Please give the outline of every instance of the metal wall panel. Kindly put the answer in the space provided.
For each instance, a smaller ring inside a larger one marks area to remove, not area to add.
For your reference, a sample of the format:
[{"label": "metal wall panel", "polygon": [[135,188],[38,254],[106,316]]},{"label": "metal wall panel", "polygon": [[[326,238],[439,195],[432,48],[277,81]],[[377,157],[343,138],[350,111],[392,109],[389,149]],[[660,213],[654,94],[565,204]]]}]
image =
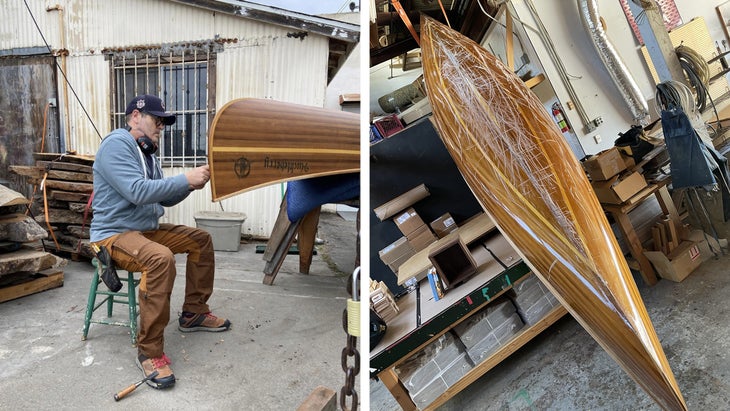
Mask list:
[{"label": "metal wall panel", "polygon": [[287,29],[249,19],[224,14],[163,0],[123,0],[119,1],[99,0],[59,0],[52,5],[42,0],[26,0],[28,9],[22,1],[7,2],[0,9],[0,18],[3,23],[0,27],[0,50],[45,46],[43,36],[53,50],[65,48],[72,54],[98,52],[103,49],[165,43],[172,43],[215,38],[256,38],[286,36]]},{"label": "metal wall panel", "polygon": [[74,150],[80,154],[86,154],[93,155],[97,151],[102,138],[111,131],[110,73],[109,62],[101,55],[87,55],[83,56],[70,56],[66,58],[65,71],[68,83],[60,75],[58,80],[59,102],[61,107],[68,107],[68,111],[60,110],[62,124],[68,124],[67,128],[63,126],[62,135],[68,133],[66,139],[66,150]]},{"label": "metal wall panel", "polygon": [[[111,129],[110,64],[102,54],[102,50],[168,45],[172,44],[219,39],[224,40],[225,50],[217,55],[216,88],[216,108],[233,99],[244,97],[269,98],[306,105],[323,106],[325,98],[328,48],[329,39],[312,33],[300,39],[289,36],[294,30],[239,17],[231,16],[163,0],[58,0],[53,10],[47,11],[48,3],[43,0],[26,0],[43,35],[53,50],[68,49],[68,57],[58,59],[81,104],[60,74],[58,87],[62,133],[67,148],[85,154],[95,154],[100,142],[99,134],[104,137]],[[195,192],[181,204],[167,210],[162,221],[180,224],[195,225],[194,214],[199,211],[233,211],[246,213],[247,218],[242,227],[243,234],[266,238],[273,228],[284,189],[284,185],[275,185],[236,196],[218,203],[212,203],[210,188]],[[23,2],[11,2],[0,9],[0,51],[25,49],[44,46],[41,36]],[[165,169],[167,175],[185,173],[186,168]]]}]

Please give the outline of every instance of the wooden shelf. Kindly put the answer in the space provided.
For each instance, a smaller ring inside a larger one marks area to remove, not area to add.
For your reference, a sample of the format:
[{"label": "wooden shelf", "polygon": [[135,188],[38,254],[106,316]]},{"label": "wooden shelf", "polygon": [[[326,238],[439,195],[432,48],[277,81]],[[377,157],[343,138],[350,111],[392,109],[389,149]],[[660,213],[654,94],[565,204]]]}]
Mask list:
[{"label": "wooden shelf", "polygon": [[568,311],[561,305],[556,307],[535,324],[525,328],[516,335],[506,344],[502,346],[483,361],[478,364],[456,383],[450,387],[424,410],[434,410],[445,403],[454,396],[504,360],[536,336],[565,315]]},{"label": "wooden shelf", "polygon": [[545,78],[544,74],[541,73],[536,76],[526,80],[524,82],[527,87],[532,88],[536,86],[546,79]]},{"label": "wooden shelf", "polygon": [[[483,361],[478,364],[425,408],[425,410],[435,410],[496,366],[562,317],[567,314],[567,310],[561,304],[547,314],[533,326],[527,326],[504,345],[499,348]],[[393,367],[404,360],[402,359],[377,374],[384,385],[391,393],[403,410],[408,411],[414,411],[419,409],[413,402],[406,388],[399,379]],[[445,330],[429,340],[432,341],[443,334]],[[412,352],[418,352],[425,344]],[[468,318],[464,316],[461,320]]]}]

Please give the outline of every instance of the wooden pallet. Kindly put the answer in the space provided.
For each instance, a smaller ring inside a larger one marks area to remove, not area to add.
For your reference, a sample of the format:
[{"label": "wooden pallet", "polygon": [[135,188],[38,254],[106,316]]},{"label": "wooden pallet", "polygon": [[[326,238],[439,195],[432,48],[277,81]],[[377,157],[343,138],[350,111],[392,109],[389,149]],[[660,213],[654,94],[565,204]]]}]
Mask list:
[{"label": "wooden pallet", "polygon": [[54,268],[52,268],[35,273],[16,273],[3,276],[0,280],[0,303],[15,299],[47,290],[63,286],[64,276],[64,271]]}]

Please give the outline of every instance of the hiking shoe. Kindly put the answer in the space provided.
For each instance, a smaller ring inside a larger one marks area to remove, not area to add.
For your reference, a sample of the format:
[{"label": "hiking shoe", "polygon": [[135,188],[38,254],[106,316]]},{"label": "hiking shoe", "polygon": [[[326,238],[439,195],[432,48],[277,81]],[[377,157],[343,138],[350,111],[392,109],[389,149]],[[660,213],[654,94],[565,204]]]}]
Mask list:
[{"label": "hiking shoe", "polygon": [[137,365],[143,372],[144,377],[147,377],[155,371],[159,372],[156,377],[146,380],[146,383],[152,387],[158,389],[163,389],[172,387],[175,383],[176,379],[170,367],[171,362],[169,358],[163,353],[161,357],[149,358],[140,353],[137,358]]},{"label": "hiking shoe", "polygon": [[207,331],[212,332],[219,332],[228,330],[231,325],[230,320],[219,318],[209,312],[200,314],[187,312],[183,312],[179,319],[179,325],[178,329],[183,332]]}]

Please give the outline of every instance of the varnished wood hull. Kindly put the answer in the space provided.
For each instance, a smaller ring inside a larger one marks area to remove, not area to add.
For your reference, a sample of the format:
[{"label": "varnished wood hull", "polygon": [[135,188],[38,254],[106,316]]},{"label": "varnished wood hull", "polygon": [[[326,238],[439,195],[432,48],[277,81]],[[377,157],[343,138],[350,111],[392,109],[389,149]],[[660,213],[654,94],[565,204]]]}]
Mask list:
[{"label": "varnished wood hull", "polygon": [[664,409],[685,410],[686,406],[625,260],[603,211],[580,165],[542,104],[517,76],[476,43],[425,16],[421,25],[424,76],[433,112],[432,118],[441,137],[474,194],[502,232],[533,270],[575,318],[633,379]]},{"label": "varnished wood hull", "polygon": [[239,99],[230,102],[219,110],[210,126],[208,152],[211,176],[212,201],[217,201],[243,192],[275,183],[319,176],[358,172],[360,167],[359,126],[359,115],[351,113],[264,99]]}]

